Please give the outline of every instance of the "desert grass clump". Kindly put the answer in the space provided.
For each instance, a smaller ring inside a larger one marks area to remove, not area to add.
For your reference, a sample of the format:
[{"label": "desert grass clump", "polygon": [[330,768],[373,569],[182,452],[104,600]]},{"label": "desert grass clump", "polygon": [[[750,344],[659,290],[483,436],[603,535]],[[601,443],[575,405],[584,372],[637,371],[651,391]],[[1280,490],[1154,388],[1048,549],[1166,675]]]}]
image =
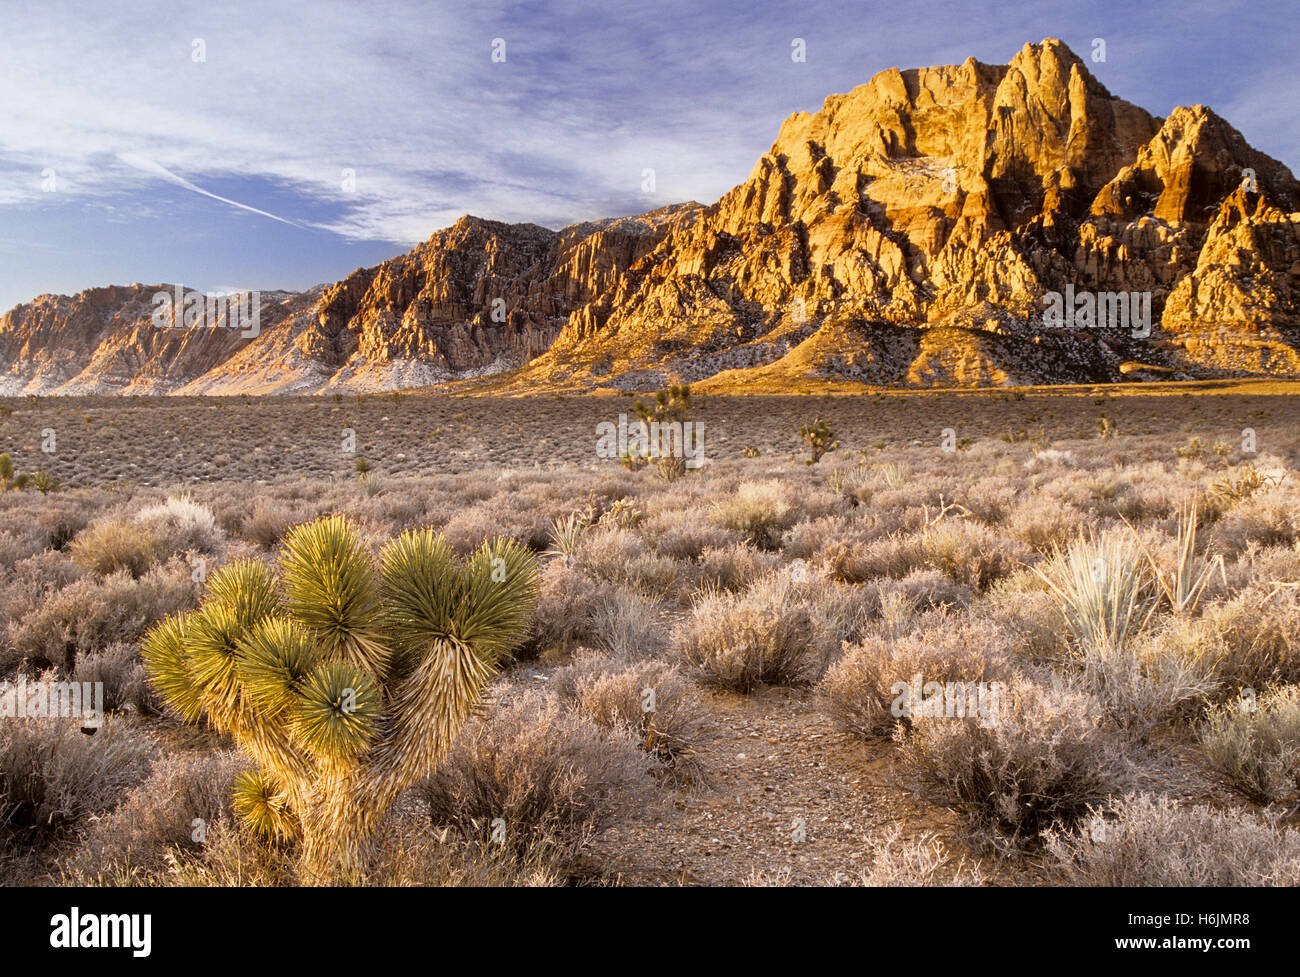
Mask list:
[{"label": "desert grass clump", "polygon": [[572,558],[576,552],[583,533],[587,527],[587,523],[579,512],[574,512],[553,521],[550,530],[551,544],[546,554],[567,558]]},{"label": "desert grass clump", "polygon": [[57,502],[52,501],[44,503],[37,517],[37,522],[46,535],[46,545],[55,550],[63,550],[89,522],[85,509],[85,503],[81,501],[61,500]]},{"label": "desert grass clump", "polygon": [[603,728],[628,730],[636,737],[642,748],[676,776],[688,778],[699,771],[696,753],[703,708],[693,687],[672,664],[660,661],[624,662],[602,655],[588,654],[553,674],[550,686],[563,700],[574,703],[585,715]]},{"label": "desert grass clump", "polygon": [[734,692],[749,693],[762,684],[797,685],[812,680],[819,666],[818,632],[811,611],[788,576],[776,575],[760,581],[741,595],[708,590],[697,596],[689,618],[679,625],[674,636],[675,653],[682,664],[708,684]]},{"label": "desert grass clump", "polygon": [[1223,703],[1209,711],[1199,733],[1200,741],[1211,766],[1221,774],[1232,787],[1251,800],[1263,803],[1279,802],[1300,790],[1300,686],[1278,688],[1259,697],[1249,693],[1237,701]]},{"label": "desert grass clump", "polygon": [[1218,692],[1222,684],[1217,672],[1219,658],[1214,642],[1206,640],[1206,630],[1199,620],[1172,617],[1159,628],[1146,631],[1122,648],[1087,656],[1082,670],[1067,674],[1067,680],[1079,684],[1102,705],[1107,717],[1119,727],[1136,735],[1145,735],[1153,728],[1166,722],[1188,719]]},{"label": "desert grass clump", "polygon": [[908,733],[895,733],[904,778],[930,800],[951,808],[960,816],[974,839],[1006,852],[1037,847],[1041,833],[1055,826],[1071,828],[1120,786],[1122,768],[1117,746],[1098,721],[1096,705],[1084,696],[1019,677],[1002,685],[995,714],[990,720],[976,717],[934,719],[914,724]]},{"label": "desert grass clump", "polygon": [[634,531],[618,528],[591,530],[584,534],[574,553],[574,562],[593,578],[611,584],[632,588],[654,597],[663,597],[673,592],[680,571],[675,561],[647,550],[642,539]]},{"label": "desert grass clump", "polygon": [[925,564],[944,573],[956,582],[977,592],[985,590],[994,582],[1013,573],[1029,555],[1024,548],[1008,542],[981,523],[945,521],[926,530],[920,537],[920,551]]},{"label": "desert grass clump", "polygon": [[655,607],[638,593],[616,588],[612,593],[599,601],[592,611],[591,625],[598,644],[617,657],[626,660],[644,659],[662,654],[667,642],[667,636],[655,619]]},{"label": "desert grass clump", "polygon": [[478,705],[499,659],[525,636],[537,595],[536,561],[513,541],[488,542],[467,560],[458,560],[444,540],[430,531],[408,531],[385,545],[377,567],[350,522],[335,515],[295,528],[285,540],[278,581],[264,563],[250,559],[225,565],[212,576],[200,609],[165,621],[146,636],[143,655],[153,686],[181,716],[192,721],[204,717],[219,732],[233,736],[257,765],[236,784],[235,809],[246,826],[281,839],[301,839],[303,873],[308,882],[356,877],[378,822],[404,789],[432,773]]},{"label": "desert grass clump", "polygon": [[125,791],[146,779],[154,752],[154,743],[116,718],[105,718],[93,736],[84,734],[80,718],[8,718],[0,723],[0,841],[39,849],[65,840],[92,817],[113,809],[121,800]]},{"label": "desert grass clump", "polygon": [[419,785],[417,792],[427,805],[433,827],[453,829],[460,837],[492,851],[495,845],[517,857],[546,848],[561,860],[577,853],[593,839],[647,799],[656,762],[628,730],[606,728],[538,691],[516,692],[466,728],[437,772]]},{"label": "desert grass clump", "polygon": [[1003,529],[1006,534],[1023,542],[1039,554],[1048,555],[1065,546],[1083,530],[1087,520],[1084,514],[1067,501],[1039,492],[1016,503],[1010,510],[1004,520]]},{"label": "desert grass clump", "polygon": [[923,551],[921,537],[904,532],[897,532],[865,543],[855,541],[838,541],[827,545],[821,552],[819,559],[820,564],[832,578],[848,584],[862,583],[882,577],[901,579],[919,569],[932,568]]},{"label": "desert grass clump", "polygon": [[147,572],[162,556],[164,541],[151,529],[124,518],[111,518],[94,523],[79,533],[70,545],[72,558],[83,571],[106,576],[124,570],[136,579]]},{"label": "desert grass clump", "polygon": [[539,595],[530,635],[512,654],[519,660],[529,660],[551,651],[563,653],[579,646],[593,646],[599,643],[600,633],[596,630],[595,615],[602,603],[618,591],[613,585],[592,579],[588,574],[564,561],[556,560],[543,565],[540,576]]},{"label": "desert grass clump", "polygon": [[744,543],[737,543],[725,548],[709,548],[701,553],[696,569],[701,590],[716,589],[733,592],[745,590],[757,580],[774,571],[778,565],[778,557],[774,554],[764,552]]},{"label": "desert grass clump", "polygon": [[1300,830],[1281,829],[1246,811],[1219,810],[1203,805],[1182,806],[1169,798],[1145,794],[1130,795],[1094,812],[1094,816],[1075,831],[1050,830],[1045,838],[1047,852],[1055,859],[1063,884],[1131,888],[1190,886],[1236,887],[1241,886],[1300,886]]},{"label": "desert grass clump", "polygon": [[781,484],[776,481],[741,483],[734,493],[724,500],[714,504],[711,517],[723,527],[742,533],[749,543],[762,550],[772,551],[780,548],[782,533],[793,524],[795,513],[787,500]]},{"label": "desert grass clump", "polygon": [[141,713],[156,713],[160,705],[147,685],[147,678],[135,643],[116,642],[99,650],[78,657],[71,674],[71,680],[80,683],[99,683],[103,692],[103,709],[110,713],[131,710]]},{"label": "desert grass clump", "polygon": [[1184,505],[1179,512],[1177,537],[1172,558],[1167,561],[1161,560],[1152,549],[1139,542],[1154,580],[1170,611],[1178,617],[1194,613],[1216,569],[1227,585],[1222,556],[1208,557],[1196,554],[1196,543],[1199,515],[1197,502],[1193,499]]},{"label": "desert grass clump", "polygon": [[1251,547],[1290,546],[1300,539],[1300,491],[1291,483],[1284,483],[1252,495],[1226,513],[1214,527],[1214,541],[1216,548],[1230,555],[1240,554]]},{"label": "desert grass clump", "polygon": [[251,512],[240,522],[239,529],[243,536],[263,548],[268,550],[276,546],[292,526],[302,520],[296,510],[286,503],[278,500],[259,497],[254,500]]}]

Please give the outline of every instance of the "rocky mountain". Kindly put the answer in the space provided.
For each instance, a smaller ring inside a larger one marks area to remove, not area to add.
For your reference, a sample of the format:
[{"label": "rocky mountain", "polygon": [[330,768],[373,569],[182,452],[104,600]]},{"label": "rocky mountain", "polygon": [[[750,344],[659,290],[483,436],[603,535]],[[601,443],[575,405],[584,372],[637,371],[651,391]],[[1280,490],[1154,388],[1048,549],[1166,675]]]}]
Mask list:
[{"label": "rocky mountain", "polygon": [[297,295],[263,295],[260,331],[159,328],[150,316],[156,285],[95,289],[70,298],[43,296],[0,317],[0,392],[255,393],[369,390],[448,383],[493,391],[648,389],[681,378],[718,390],[785,389],[808,380],[930,386],[1116,381],[1130,377],[1300,375],[1300,185],[1285,166],[1251,148],[1238,131],[1205,106],[1182,107],[1163,120],[1109,93],[1063,43],[1050,39],[1025,47],[1006,65],[981,64],[885,71],[846,95],[831,95],[818,112],[791,115],[747,179],[708,208],[692,203],[556,231],[465,217],[406,254],[326,287]]},{"label": "rocky mountain", "polygon": [[[830,97],[818,113],[793,115],[745,182],[668,237],[609,291],[573,315],[551,349],[520,374],[520,384],[651,386],[676,378],[703,381],[705,389],[781,388],[813,377],[910,386],[1107,381],[1158,376],[1299,375],[1300,186],[1285,166],[1250,148],[1240,134],[1205,106],[1180,108],[1163,120],[1110,94],[1066,46],[1051,39],[1023,48],[1006,67],[968,61],[959,66],[883,72],[849,94]],[[1092,305],[1093,315],[1045,321],[1051,294]]]}]

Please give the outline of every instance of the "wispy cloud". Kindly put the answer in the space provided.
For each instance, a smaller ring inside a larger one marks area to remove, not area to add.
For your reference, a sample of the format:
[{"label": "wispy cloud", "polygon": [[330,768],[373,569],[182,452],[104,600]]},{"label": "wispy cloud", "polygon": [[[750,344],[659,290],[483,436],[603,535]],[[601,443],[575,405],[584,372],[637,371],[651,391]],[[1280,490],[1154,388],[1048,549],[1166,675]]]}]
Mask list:
[{"label": "wispy cloud", "polygon": [[295,222],[263,210],[208,191],[179,176],[152,160],[138,153],[119,153],[117,158],[128,165],[142,171],[156,176],[190,191],[221,202],[236,208],[292,226],[301,226]]},{"label": "wispy cloud", "polygon": [[[1098,34],[1108,37],[1111,59],[1096,72],[1114,92],[1160,112],[1172,101],[1207,100],[1240,111],[1246,136],[1273,154],[1298,150],[1294,53],[1258,29],[1237,40],[1224,14],[1179,15],[1180,32],[1167,31],[1173,2],[1002,3],[978,13],[965,0],[917,0],[909,5],[763,0],[596,5],[569,0],[530,3],[398,0],[240,3],[218,6],[192,0],[129,0],[107,7],[51,0],[6,11],[0,53],[0,214],[16,237],[40,239],[55,208],[84,201],[106,220],[124,221],[131,266],[97,265],[90,279],[158,276],[142,267],[175,259],[186,279],[238,280],[247,272],[231,265],[255,253],[261,267],[289,267],[281,238],[248,233],[252,217],[294,230],[294,276],[320,280],[354,253],[352,242],[377,241],[408,247],[464,213],[554,226],[692,199],[710,202],[743,179],[791,111],[817,109],[829,93],[846,91],[889,66],[1006,60],[1025,42],[1058,35],[1082,52]],[[244,237],[247,245],[223,258],[194,237],[188,252],[159,231],[156,210],[171,206],[176,186],[230,209],[205,216],[214,240]],[[20,269],[0,269],[0,297],[63,285],[76,268],[32,261]],[[1283,0],[1252,3],[1251,18],[1287,20]],[[807,62],[791,62],[791,40],[806,41]],[[643,170],[655,170],[655,193],[642,192]],[[41,173],[57,173],[57,193],[46,192]],[[30,287],[13,279],[47,268]],[[491,57],[496,40],[504,41],[505,61]],[[71,226],[59,245],[75,244]]]}]

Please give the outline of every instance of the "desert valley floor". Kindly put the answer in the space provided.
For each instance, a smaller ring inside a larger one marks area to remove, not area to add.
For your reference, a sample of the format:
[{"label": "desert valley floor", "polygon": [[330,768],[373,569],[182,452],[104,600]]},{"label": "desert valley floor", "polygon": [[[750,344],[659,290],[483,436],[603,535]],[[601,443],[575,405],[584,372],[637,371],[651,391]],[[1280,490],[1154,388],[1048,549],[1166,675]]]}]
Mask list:
[{"label": "desert valley floor", "polygon": [[[239,557],[274,562],[290,527],[332,512],[347,516],[372,552],[405,529],[433,527],[462,555],[500,534],[526,543],[541,565],[541,594],[531,633],[493,683],[491,701],[432,780],[414,787],[388,816],[368,882],[560,884],[1296,884],[1300,879],[1300,757],[1277,745],[1300,730],[1300,386],[1272,382],[693,399],[691,419],[704,426],[704,466],[673,480],[596,456],[597,425],[633,412],[630,397],[472,398],[416,392],[288,398],[10,398],[0,402],[0,448],[13,463],[0,504],[0,678],[102,680],[109,715],[99,733],[4,726],[3,877],[6,881],[171,884],[295,883],[292,857],[240,828],[230,810],[230,784],[246,764],[229,740],[172,716],[145,682],[139,643],[156,621],[198,605],[207,576]],[[916,674],[1001,687],[1000,721],[990,728],[970,716],[891,717],[891,686]],[[1087,610],[1078,594],[1081,564],[1110,599],[1130,587],[1125,634],[1087,647]],[[799,430],[821,417],[839,444],[813,465]],[[488,827],[502,817],[508,843]]]}]

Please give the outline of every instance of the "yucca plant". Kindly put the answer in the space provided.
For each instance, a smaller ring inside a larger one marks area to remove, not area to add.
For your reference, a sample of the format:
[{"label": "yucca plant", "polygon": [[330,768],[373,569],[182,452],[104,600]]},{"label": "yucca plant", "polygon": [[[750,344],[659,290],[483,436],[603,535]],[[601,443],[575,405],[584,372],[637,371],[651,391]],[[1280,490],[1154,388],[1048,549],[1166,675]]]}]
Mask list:
[{"label": "yucca plant", "polygon": [[1175,615],[1181,616],[1193,613],[1216,568],[1227,582],[1222,555],[1207,559],[1195,553],[1198,522],[1198,508],[1196,500],[1192,498],[1180,508],[1175,561],[1167,568],[1134,533],[1151,570],[1153,579]]},{"label": "yucca plant", "polygon": [[515,541],[489,541],[462,563],[431,530],[408,531],[388,542],[376,566],[349,520],[332,515],[294,528],[285,539],[278,577],[260,560],[239,560],[214,572],[199,610],[165,620],[146,635],[142,652],[152,686],[188,721],[207,720],[216,730],[234,737],[257,765],[236,784],[235,807],[246,826],[280,839],[300,841],[303,873],[314,882],[358,878],[373,831],[393,802],[410,785],[432,773],[467,719],[478,707],[499,657],[524,638],[537,597],[537,568],[533,556]]},{"label": "yucca plant", "polygon": [[552,521],[550,532],[552,544],[547,553],[551,555],[571,558],[589,524],[581,512],[573,512],[566,516]]},{"label": "yucca plant", "polygon": [[[651,425],[681,425],[689,420],[691,411],[691,392],[688,384],[675,384],[666,389],[656,392],[654,402],[650,404],[639,401],[634,402],[633,409],[647,432],[659,429]],[[656,453],[655,462],[662,476],[671,481],[683,476],[688,472],[685,456]],[[631,470],[637,470],[646,464],[651,455],[643,453],[638,455],[625,457],[624,464]]]},{"label": "yucca plant", "polygon": [[1144,627],[1154,609],[1154,602],[1149,599],[1149,581],[1144,564],[1133,540],[1112,534],[1099,537],[1080,536],[1066,551],[1056,550],[1044,569],[1032,568],[1055,597],[1079,654],[1085,658],[1095,655],[1105,658],[1121,651],[1129,639]]},{"label": "yucca plant", "polygon": [[1262,472],[1251,464],[1246,464],[1235,473],[1227,471],[1210,487],[1210,494],[1214,501],[1224,508],[1230,508],[1244,501],[1261,489],[1278,485],[1281,481],[1280,477]]}]

